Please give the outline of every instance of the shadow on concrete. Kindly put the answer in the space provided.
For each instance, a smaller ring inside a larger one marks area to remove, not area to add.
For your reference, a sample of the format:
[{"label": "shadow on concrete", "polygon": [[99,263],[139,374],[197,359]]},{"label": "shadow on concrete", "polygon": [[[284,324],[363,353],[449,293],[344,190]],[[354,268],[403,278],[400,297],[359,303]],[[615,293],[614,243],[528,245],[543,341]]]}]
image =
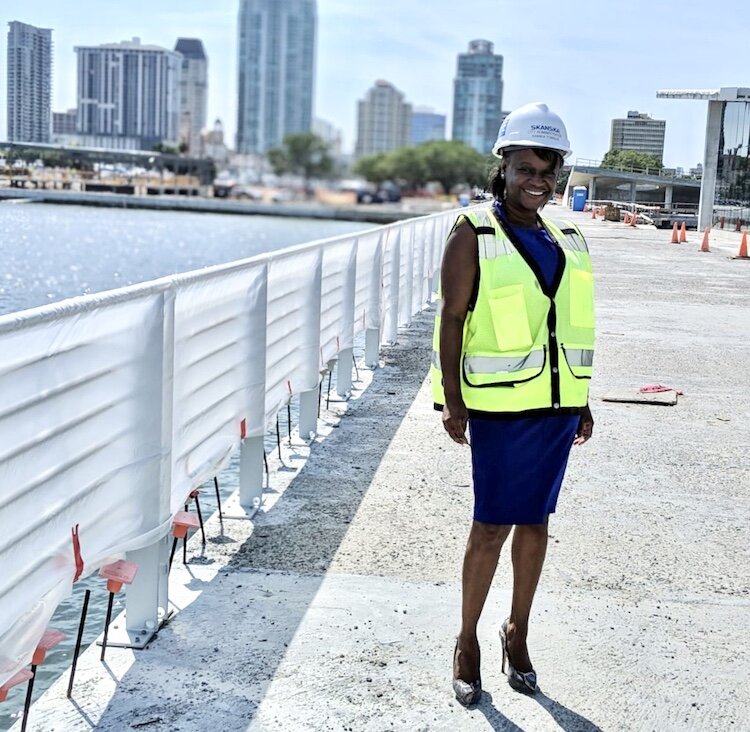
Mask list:
[{"label": "shadow on concrete", "polygon": [[566,732],[602,732],[601,728],[586,718],[561,704],[555,700],[549,697],[540,690],[532,698],[540,704],[553,718],[560,728]]},{"label": "shadow on concrete", "polygon": [[[564,732],[602,732],[601,728],[586,718],[549,697],[539,690],[536,695],[527,697],[537,702],[546,710]],[[476,708],[485,716],[491,728],[497,732],[524,732],[524,729],[506,717],[495,705],[492,695],[485,690],[479,703]]]}]

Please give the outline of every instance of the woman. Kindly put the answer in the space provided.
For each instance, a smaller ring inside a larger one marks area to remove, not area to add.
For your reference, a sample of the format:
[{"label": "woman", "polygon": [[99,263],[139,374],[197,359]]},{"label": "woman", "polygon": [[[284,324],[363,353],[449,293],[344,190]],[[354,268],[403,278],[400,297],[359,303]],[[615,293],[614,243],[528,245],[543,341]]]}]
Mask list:
[{"label": "woman", "polygon": [[480,653],[476,630],[503,544],[515,526],[511,550],[514,578],[510,613],[500,629],[503,654],[502,667],[513,689],[534,694],[538,684],[526,643],[530,610],[545,557],[549,514],[554,512],[571,445],[584,443],[592,435],[593,421],[588,405],[594,338],[592,275],[587,247],[579,230],[572,224],[561,227],[539,216],[539,211],[554,194],[558,173],[570,149],[563,121],[543,104],[535,102],[513,111],[503,122],[492,153],[501,159],[492,179],[493,207],[461,215],[447,242],[442,267],[442,305],[436,324],[432,379],[436,408],[442,409],[444,428],[457,444],[468,444],[466,429],[470,432],[475,500],[474,515],[463,564],[462,624],[453,655],[453,687],[458,701],[469,706],[481,698]]}]

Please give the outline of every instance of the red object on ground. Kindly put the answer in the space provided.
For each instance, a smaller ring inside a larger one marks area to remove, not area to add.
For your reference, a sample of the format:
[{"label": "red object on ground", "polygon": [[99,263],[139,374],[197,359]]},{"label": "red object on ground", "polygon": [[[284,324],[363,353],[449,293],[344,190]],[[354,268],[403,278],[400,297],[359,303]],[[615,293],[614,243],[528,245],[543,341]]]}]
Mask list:
[{"label": "red object on ground", "polygon": [[639,391],[642,393],[658,393],[671,391],[675,391],[679,395],[683,395],[683,392],[674,388],[658,384],[656,385],[649,385],[640,387]]}]

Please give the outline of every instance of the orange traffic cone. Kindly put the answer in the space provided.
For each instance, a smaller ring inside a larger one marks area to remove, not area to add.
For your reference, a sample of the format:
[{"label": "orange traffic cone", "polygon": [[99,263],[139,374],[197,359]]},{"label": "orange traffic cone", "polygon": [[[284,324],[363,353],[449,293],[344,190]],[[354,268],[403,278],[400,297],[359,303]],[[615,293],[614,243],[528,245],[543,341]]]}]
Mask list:
[{"label": "orange traffic cone", "polygon": [[592,214],[591,218],[595,220],[596,218],[597,220],[597,208],[593,207],[592,208]]},{"label": "orange traffic cone", "polygon": [[677,244],[679,240],[678,239],[678,230],[677,223],[674,223],[673,225],[671,243],[673,244]]},{"label": "orange traffic cone", "polygon": [[683,243],[687,242],[686,231],[686,226],[684,222],[683,222],[680,228],[680,232],[679,243]]},{"label": "orange traffic cone", "polygon": [[629,214],[630,213],[626,211],[624,214],[624,216],[623,221],[625,225],[628,225],[630,220]]},{"label": "orange traffic cone", "polygon": [[747,235],[747,231],[744,231],[742,238],[738,255],[738,258],[749,258],[748,256]]},{"label": "orange traffic cone", "polygon": [[637,211],[634,210],[634,211],[631,217],[630,224],[628,224],[632,227],[636,227],[637,223],[637,215],[638,217]]},{"label": "orange traffic cone", "polygon": [[709,243],[709,227],[705,227],[704,234],[702,242],[700,249],[701,252],[710,252]]}]

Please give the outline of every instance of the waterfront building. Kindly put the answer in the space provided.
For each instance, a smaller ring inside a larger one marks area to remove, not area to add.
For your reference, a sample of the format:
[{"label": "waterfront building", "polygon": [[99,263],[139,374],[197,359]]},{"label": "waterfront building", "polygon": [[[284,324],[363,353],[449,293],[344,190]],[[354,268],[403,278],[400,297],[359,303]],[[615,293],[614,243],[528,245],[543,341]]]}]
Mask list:
[{"label": "waterfront building", "polygon": [[180,111],[179,134],[181,145],[186,146],[190,155],[200,155],[201,135],[207,122],[208,84],[208,60],[201,40],[192,38],[178,38],[175,49],[182,57],[180,81]]},{"label": "waterfront building", "polygon": [[494,45],[489,41],[480,39],[471,41],[467,53],[457,55],[457,73],[454,84],[453,118],[452,139],[463,142],[484,154],[489,154],[495,142],[500,124],[506,113],[502,112],[503,78],[503,56],[494,53]]},{"label": "waterfront building", "polygon": [[201,141],[200,156],[214,160],[218,165],[226,165],[230,157],[230,151],[225,143],[224,128],[221,120],[217,118],[211,130],[204,130],[201,134]]},{"label": "waterfront building", "polygon": [[740,219],[747,219],[746,213],[750,207],[750,88],[726,87],[717,89],[675,90],[662,90],[657,92],[657,98],[700,100],[707,101],[708,109],[704,158],[701,172],[701,189],[699,209],[699,229],[711,226],[720,214],[714,210],[718,207],[723,211],[738,209]]},{"label": "waterfront building", "polygon": [[326,120],[317,117],[313,119],[312,132],[323,140],[329,147],[331,156],[335,159],[340,159],[342,156],[342,131],[332,123]]},{"label": "waterfront building", "polygon": [[31,142],[46,143],[50,142],[51,123],[52,39],[52,30],[38,27],[12,20],[9,24],[7,39],[7,133],[9,142]]},{"label": "waterfront building", "polygon": [[157,143],[176,147],[179,143],[180,84],[182,56],[175,52],[158,46],[141,44],[140,39],[96,46],[75,47],[78,59],[78,130],[83,138],[82,143],[93,146],[123,149],[152,149]]},{"label": "waterfront building", "polygon": [[52,134],[54,138],[61,136],[66,136],[75,135],[77,131],[77,109],[73,108],[63,112],[53,112],[53,119]]},{"label": "waterfront building", "polygon": [[264,154],[270,149],[279,146],[287,134],[309,132],[312,128],[317,12],[317,0],[241,0],[239,15],[239,70],[237,148],[240,154]]},{"label": "waterfront building", "polygon": [[405,100],[404,95],[388,81],[378,80],[367,92],[364,99],[358,102],[357,128],[358,132],[355,150],[355,159],[368,155],[387,152],[410,145],[412,108]]},{"label": "waterfront building", "polygon": [[446,116],[435,113],[434,109],[427,107],[416,107],[412,113],[411,120],[411,137],[410,141],[412,145],[418,145],[433,140],[445,140],[446,134]]},{"label": "waterfront building", "polygon": [[656,155],[661,162],[663,158],[666,120],[657,120],[652,118],[647,114],[636,111],[628,111],[626,118],[612,119],[611,125],[610,150],[629,150]]}]

